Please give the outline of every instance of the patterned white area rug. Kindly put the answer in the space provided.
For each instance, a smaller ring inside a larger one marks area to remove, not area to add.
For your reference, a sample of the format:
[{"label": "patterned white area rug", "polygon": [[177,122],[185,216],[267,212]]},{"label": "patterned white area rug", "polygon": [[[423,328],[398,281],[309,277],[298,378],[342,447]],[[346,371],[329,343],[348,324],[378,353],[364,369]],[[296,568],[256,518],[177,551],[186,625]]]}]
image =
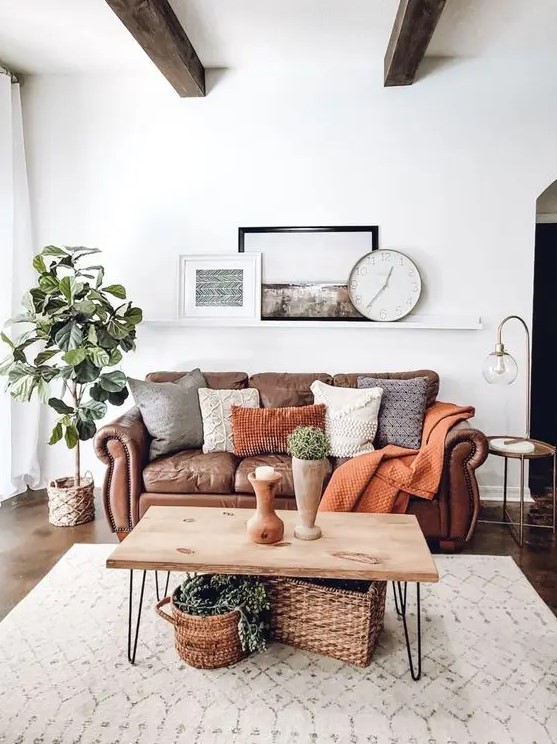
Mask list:
[{"label": "patterned white area rug", "polygon": [[104,561],[113,546],[78,545],[73,547],[38,586],[0,623],[0,741],[12,744],[152,744],[286,744],[546,744],[557,741],[557,622],[510,557],[438,556],[441,583],[423,590],[424,677],[416,684],[409,676],[401,623],[396,619],[390,591],[385,630],[370,668],[362,669],[279,645],[226,670],[200,671],[184,666],[173,649],[172,627],[154,615],[154,579],[149,574],[136,667],[131,667],[126,660],[127,600],[127,572],[104,569]]}]

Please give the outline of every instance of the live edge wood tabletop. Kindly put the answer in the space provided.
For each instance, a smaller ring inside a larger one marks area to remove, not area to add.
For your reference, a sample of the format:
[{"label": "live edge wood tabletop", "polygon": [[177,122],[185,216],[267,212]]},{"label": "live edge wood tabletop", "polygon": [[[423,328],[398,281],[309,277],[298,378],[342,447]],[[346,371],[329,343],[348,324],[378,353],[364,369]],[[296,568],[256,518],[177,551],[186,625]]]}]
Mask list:
[{"label": "live edge wood tabletop", "polygon": [[155,506],[150,508],[134,529],[115,549],[107,560],[107,568],[224,573],[409,582],[437,582],[439,578],[436,566],[415,515],[319,512],[317,521],[323,532],[322,538],[314,541],[300,541],[292,535],[298,516],[295,511],[276,511],[285,524],[284,539],[275,545],[259,545],[250,541],[246,532],[246,523],[253,512],[247,509],[225,509],[210,507]]}]

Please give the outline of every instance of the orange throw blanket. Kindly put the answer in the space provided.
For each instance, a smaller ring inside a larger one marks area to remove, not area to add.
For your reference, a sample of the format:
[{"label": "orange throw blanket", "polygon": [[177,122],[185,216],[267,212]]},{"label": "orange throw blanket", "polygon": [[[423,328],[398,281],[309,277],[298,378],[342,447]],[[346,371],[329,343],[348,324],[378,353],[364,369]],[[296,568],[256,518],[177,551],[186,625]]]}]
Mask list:
[{"label": "orange throw blanket", "polygon": [[473,407],[460,407],[449,403],[437,402],[426,410],[421,447],[418,451],[391,445],[367,454],[355,457],[342,464],[333,474],[320,503],[319,511],[349,511],[383,513],[404,513],[411,495],[431,500],[437,493],[443,469],[445,438],[450,428],[460,421],[471,418],[475,412]]}]

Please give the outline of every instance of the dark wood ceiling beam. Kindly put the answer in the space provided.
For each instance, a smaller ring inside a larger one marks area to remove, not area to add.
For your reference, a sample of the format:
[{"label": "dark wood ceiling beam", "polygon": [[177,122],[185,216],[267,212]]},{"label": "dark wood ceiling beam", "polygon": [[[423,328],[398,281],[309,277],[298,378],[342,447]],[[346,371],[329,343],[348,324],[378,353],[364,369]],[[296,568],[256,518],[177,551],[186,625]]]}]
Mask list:
[{"label": "dark wood ceiling beam", "polygon": [[409,85],[413,83],[419,66],[430,42],[443,10],[446,0],[400,0],[394,24],[384,62],[384,86],[396,86]]},{"label": "dark wood ceiling beam", "polygon": [[109,6],[178,93],[182,97],[194,97],[205,96],[205,70],[186,33],[167,0],[105,0]]}]

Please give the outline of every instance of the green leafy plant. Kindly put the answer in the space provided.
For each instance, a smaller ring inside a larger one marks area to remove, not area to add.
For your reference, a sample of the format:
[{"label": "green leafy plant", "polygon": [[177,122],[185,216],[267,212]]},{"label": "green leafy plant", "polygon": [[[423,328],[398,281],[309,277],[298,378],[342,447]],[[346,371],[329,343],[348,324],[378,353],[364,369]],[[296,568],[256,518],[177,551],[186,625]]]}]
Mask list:
[{"label": "green leafy plant", "polygon": [[269,626],[267,620],[267,614],[270,608],[265,586],[257,577],[232,575],[190,574],[174,593],[174,603],[178,609],[190,615],[209,616],[224,614],[231,611],[238,611],[240,616],[238,627],[240,641],[244,651],[251,652],[264,650],[269,636]]},{"label": "green leafy plant", "polygon": [[[7,325],[23,324],[23,331],[14,341],[3,332],[0,337],[9,348],[9,354],[0,364],[0,374],[8,376],[7,389],[15,400],[29,401],[35,393],[59,414],[50,438],[50,445],[64,439],[68,448],[75,449],[74,485],[80,485],[80,442],[92,438],[96,432],[96,422],[106,414],[107,402],[119,406],[129,397],[124,372],[109,369],[121,361],[122,353],[135,349],[136,326],[142,321],[142,311],[126,300],[126,291],[121,284],[104,285],[104,268],[99,265],[87,265],[92,255],[100,253],[99,249],[82,247],[60,247],[51,245],[44,248],[32,261],[38,276],[37,284],[21,298],[24,312],[8,321]],[[61,390],[59,397],[51,397],[51,387],[57,383]],[[124,302],[115,304],[113,298]]]},{"label": "green leafy plant", "polygon": [[287,441],[289,454],[293,457],[303,460],[318,460],[325,459],[330,453],[330,446],[329,441],[324,431],[318,427],[310,426],[299,426],[288,437]]}]

